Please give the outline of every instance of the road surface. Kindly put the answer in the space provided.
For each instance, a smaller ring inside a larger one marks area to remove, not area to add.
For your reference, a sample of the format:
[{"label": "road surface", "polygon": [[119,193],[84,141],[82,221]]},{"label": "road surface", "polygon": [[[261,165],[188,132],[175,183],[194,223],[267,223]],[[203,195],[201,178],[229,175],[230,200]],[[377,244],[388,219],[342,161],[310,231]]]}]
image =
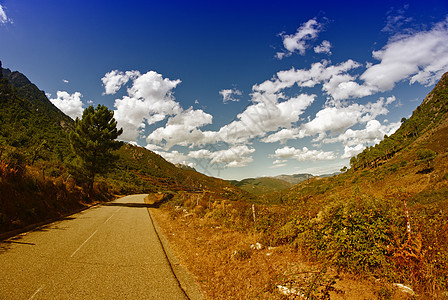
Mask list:
[{"label": "road surface", "polygon": [[144,201],[144,195],[134,195],[121,198],[113,202],[92,208],[42,228],[10,239],[0,244],[0,299],[188,299],[174,275],[153,225]]}]

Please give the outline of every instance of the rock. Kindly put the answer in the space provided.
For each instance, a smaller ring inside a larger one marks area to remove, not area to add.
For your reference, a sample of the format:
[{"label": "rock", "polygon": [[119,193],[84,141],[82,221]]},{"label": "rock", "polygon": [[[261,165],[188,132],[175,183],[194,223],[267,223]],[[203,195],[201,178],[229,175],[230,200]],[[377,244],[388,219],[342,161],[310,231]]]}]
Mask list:
[{"label": "rock", "polygon": [[301,298],[305,298],[305,295],[300,292],[300,291],[293,287],[288,288],[288,287],[281,285],[277,285],[279,292],[287,296],[293,295],[297,296]]},{"label": "rock", "polygon": [[251,245],[250,248],[253,250],[261,250],[263,249],[263,245],[257,242],[257,243]]},{"label": "rock", "polygon": [[399,283],[393,283],[393,286],[397,287],[401,292],[407,293],[413,296],[415,295],[414,291],[409,287]]}]

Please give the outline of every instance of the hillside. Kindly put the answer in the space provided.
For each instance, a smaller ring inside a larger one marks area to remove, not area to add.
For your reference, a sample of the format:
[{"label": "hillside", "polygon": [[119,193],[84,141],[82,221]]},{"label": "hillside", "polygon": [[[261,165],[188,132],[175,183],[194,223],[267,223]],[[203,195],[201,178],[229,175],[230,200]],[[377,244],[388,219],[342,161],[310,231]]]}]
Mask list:
[{"label": "hillside", "polygon": [[275,176],[275,178],[288,182],[292,184],[297,184],[301,182],[310,178],[315,177],[314,175],[310,174],[294,174],[290,175],[281,175]]},{"label": "hillside", "polygon": [[22,149],[33,156],[32,160],[36,160],[38,155],[44,157],[48,160],[58,156],[61,158],[68,154],[68,146],[66,138],[66,133],[73,125],[73,121],[67,116],[60,111],[48,100],[43,91],[41,91],[23,75],[17,72],[11,72],[7,69],[2,69],[2,73],[3,77],[0,81],[0,102],[1,106],[0,115],[0,145],[4,147],[10,146]]},{"label": "hillside", "polygon": [[63,113],[50,102],[44,92],[40,90],[22,74],[16,71],[12,72],[7,69],[1,69],[0,76],[0,232],[18,228],[76,210],[93,201],[112,199],[113,195],[120,194],[159,192],[169,193],[186,192],[217,198],[238,199],[247,197],[247,193],[223,180],[206,176],[191,169],[175,166],[153,152],[143,148],[125,144],[118,150],[119,160],[115,169],[108,174],[99,177],[96,182],[94,199],[84,191],[82,182],[78,182],[69,174],[67,166],[73,158],[68,141],[68,133],[73,127],[74,121]]},{"label": "hillside", "polygon": [[[429,293],[434,296],[435,290],[447,289],[448,257],[448,73],[446,73],[435,87],[415,110],[408,120],[403,120],[401,127],[392,135],[373,147],[368,148],[351,160],[351,168],[342,174],[327,178],[313,178],[298,184],[281,194],[271,194],[271,203],[283,203],[294,206],[301,211],[292,213],[296,216],[288,222],[282,221],[272,227],[279,228],[268,235],[279,243],[287,241],[299,244],[315,257],[349,271],[373,274],[411,285],[421,293]],[[364,260],[364,264],[356,264],[360,259]],[[332,256],[328,261],[327,255]]]},{"label": "hillside", "polygon": [[[176,217],[177,223],[168,228],[179,227],[179,231],[188,236],[194,235],[186,224],[196,224],[203,231],[200,235],[216,236],[216,230],[207,228],[223,228],[221,240],[217,244],[229,246],[221,252],[213,247],[213,257],[224,257],[219,264],[210,257],[203,259],[199,256],[188,260],[198,270],[203,270],[205,265],[225,266],[229,256],[234,257],[237,266],[233,266],[236,278],[246,278],[255,283],[260,274],[267,277],[259,284],[259,293],[273,294],[279,284],[302,292],[311,291],[325,299],[330,291],[337,299],[334,288],[345,278],[365,279],[372,286],[376,285],[375,296],[381,299],[405,299],[397,293],[397,284],[404,285],[420,299],[446,299],[448,287],[448,72],[441,79],[408,119],[403,119],[401,127],[394,133],[375,146],[365,150],[351,160],[351,167],[343,173],[329,177],[312,177],[285,190],[259,195],[256,204],[240,202],[218,201],[197,212],[192,201],[167,203],[166,208],[170,209],[170,217]],[[267,255],[272,255],[272,249],[278,249],[282,253],[295,252],[281,259],[297,267],[285,267],[284,271],[276,273],[272,265],[265,263]],[[209,243],[198,244],[198,239],[182,240],[177,233],[172,240],[181,244],[182,249],[195,247],[195,253],[212,253]],[[258,242],[267,251],[259,268],[266,267],[272,275],[254,272],[254,262],[260,250],[253,249],[254,242]],[[298,272],[296,258],[301,257],[315,265],[310,272]],[[212,287],[225,291],[240,282],[234,281],[231,285],[225,276]],[[254,286],[239,286],[250,294]],[[227,274],[232,270],[222,267],[221,274]],[[202,272],[198,271],[196,275],[205,280]],[[184,210],[174,210],[180,203]],[[239,248],[234,249],[237,240]]]},{"label": "hillside", "polygon": [[284,190],[290,188],[293,184],[287,181],[278,178],[270,177],[261,177],[259,178],[250,178],[239,181],[233,180],[229,182],[238,187],[252,194],[257,195],[278,191]]}]

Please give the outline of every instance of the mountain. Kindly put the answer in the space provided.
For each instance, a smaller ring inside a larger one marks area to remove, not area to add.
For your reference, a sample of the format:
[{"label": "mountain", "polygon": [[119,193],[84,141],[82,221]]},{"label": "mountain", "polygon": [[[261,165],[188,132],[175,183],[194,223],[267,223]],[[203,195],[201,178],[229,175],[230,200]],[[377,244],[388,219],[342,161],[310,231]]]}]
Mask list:
[{"label": "mountain", "polygon": [[[20,227],[71,212],[94,200],[91,195],[85,192],[81,183],[75,181],[68,172],[67,165],[73,158],[68,140],[68,132],[74,127],[74,121],[63,113],[49,101],[45,94],[24,75],[16,71],[0,68],[0,232]],[[145,193],[157,192],[163,194],[183,193],[202,194],[201,198],[226,199],[236,200],[250,196],[244,191],[221,179],[209,177],[185,166],[175,166],[159,155],[144,148],[124,143],[117,152],[119,159],[115,168],[109,173],[99,177],[95,185],[95,198],[104,200],[112,198],[116,194]]]},{"label": "mountain", "polygon": [[352,193],[353,189],[366,193],[377,195],[384,194],[386,190],[399,190],[408,197],[416,197],[421,193],[430,193],[446,189],[448,173],[448,74],[446,72],[431,92],[426,96],[421,105],[416,108],[409,119],[403,119],[400,127],[392,136],[387,136],[378,144],[368,148],[350,160],[350,168],[345,172],[328,178],[312,179],[306,181],[293,187],[286,193],[286,197],[293,199],[298,199],[306,194],[321,197],[332,195]]},{"label": "mountain", "polygon": [[351,159],[350,168],[343,173],[330,177],[313,177],[295,185],[289,189],[259,196],[260,202],[268,205],[263,206],[263,213],[255,225],[256,231],[264,233],[259,242],[271,246],[290,245],[312,260],[341,271],[396,283],[404,283],[412,288],[419,297],[430,299],[446,298],[448,275],[448,90],[448,72],[440,80],[408,119],[403,119],[400,127],[392,136],[387,136],[378,144],[365,150]]},{"label": "mountain", "polygon": [[67,116],[54,106],[47,98],[44,92],[40,90],[33,84],[22,74],[18,72],[12,72],[8,69],[1,69],[2,73],[2,77],[0,80],[0,145],[7,146],[11,146],[23,149],[30,153],[39,148],[42,155],[51,157],[56,155],[63,156],[68,155],[69,149],[66,138],[67,131],[71,129],[74,123],[72,119]]},{"label": "mountain", "polygon": [[292,184],[296,184],[313,177],[315,176],[311,174],[294,174],[290,175],[280,175],[273,177],[284,181],[286,181]]},{"label": "mountain", "polygon": [[8,79],[9,83],[13,86],[18,97],[22,99],[26,102],[29,109],[34,110],[43,118],[47,118],[58,124],[64,128],[70,128],[74,123],[72,119],[63,113],[54,105],[49,100],[44,91],[40,90],[37,86],[30,82],[26,76],[17,71],[12,72],[8,69],[2,69],[3,77]]},{"label": "mountain", "polygon": [[233,180],[229,182],[238,187],[250,193],[255,195],[259,195],[272,192],[284,190],[290,188],[293,184],[287,181],[278,178],[270,177],[262,177],[258,178],[250,178],[239,181]]}]

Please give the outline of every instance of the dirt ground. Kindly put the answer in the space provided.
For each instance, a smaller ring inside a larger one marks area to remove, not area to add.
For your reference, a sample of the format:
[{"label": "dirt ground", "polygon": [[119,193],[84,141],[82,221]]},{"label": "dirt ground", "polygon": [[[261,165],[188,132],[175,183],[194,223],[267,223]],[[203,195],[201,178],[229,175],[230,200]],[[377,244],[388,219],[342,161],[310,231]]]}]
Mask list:
[{"label": "dirt ground", "polygon": [[193,274],[203,293],[205,299],[357,299],[413,299],[412,295],[400,291],[398,287],[392,285],[373,278],[369,279],[346,274],[337,274],[334,270],[317,265],[307,260],[296,250],[288,246],[272,248],[260,246],[256,247],[259,236],[251,233],[238,232],[225,228],[211,221],[187,213],[173,218],[168,211],[158,209],[153,211],[153,216],[170,242],[171,247],[183,265]]}]

